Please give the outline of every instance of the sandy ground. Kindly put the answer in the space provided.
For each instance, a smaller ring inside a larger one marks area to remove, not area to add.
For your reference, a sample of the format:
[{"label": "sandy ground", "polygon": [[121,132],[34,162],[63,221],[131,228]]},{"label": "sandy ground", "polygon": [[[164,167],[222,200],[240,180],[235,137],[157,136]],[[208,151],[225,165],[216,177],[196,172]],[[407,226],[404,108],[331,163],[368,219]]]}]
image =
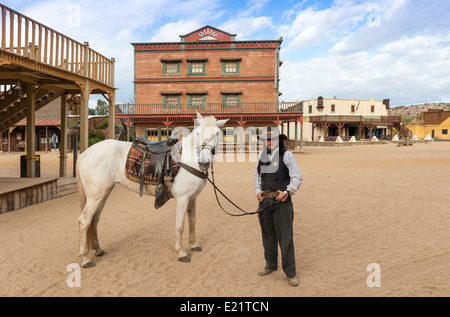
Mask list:
[{"label": "sandy ground", "polygon": [[[180,263],[174,250],[175,234],[174,199],[158,210],[153,209],[154,197],[141,197],[117,184],[104,209],[99,226],[99,238],[106,255],[95,259],[96,267],[89,269],[81,269],[81,287],[68,287],[67,280],[74,271],[66,269],[73,263],[79,263],[77,219],[80,213],[79,197],[76,193],[12,212],[0,215],[0,296],[237,296],[241,297],[280,296],[294,297],[311,296],[450,296],[450,217],[450,142],[436,142],[399,148],[392,144],[334,148],[306,147],[303,153],[295,154],[304,176],[304,184],[293,198],[295,211],[294,236],[299,287],[290,287],[281,269],[267,277],[260,277],[255,273],[265,265],[257,216],[231,217],[222,212],[215,201],[212,186],[208,184],[198,199],[197,216],[197,235],[203,252],[191,252],[191,263]],[[256,210],[256,201],[253,188],[254,162],[217,162],[215,166],[216,181],[220,188],[245,210]],[[2,153],[0,157],[0,177],[19,177],[19,154]],[[41,153],[41,177],[58,176],[58,153]],[[380,287],[367,287],[368,267],[372,262],[380,266]],[[188,247],[186,226],[183,247]],[[230,205],[222,202],[229,211],[235,211]],[[71,154],[68,169],[71,173]]]}]

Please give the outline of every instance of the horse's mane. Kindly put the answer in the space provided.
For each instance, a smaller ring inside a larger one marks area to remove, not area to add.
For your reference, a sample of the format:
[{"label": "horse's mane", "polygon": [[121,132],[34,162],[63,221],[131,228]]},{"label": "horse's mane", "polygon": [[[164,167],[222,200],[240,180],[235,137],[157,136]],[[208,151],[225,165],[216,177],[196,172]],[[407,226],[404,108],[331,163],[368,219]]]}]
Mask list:
[{"label": "horse's mane", "polygon": [[[206,128],[217,127],[217,119],[213,116],[207,116],[209,117],[204,117],[201,125],[204,130]],[[200,124],[199,125],[200,127]]]}]

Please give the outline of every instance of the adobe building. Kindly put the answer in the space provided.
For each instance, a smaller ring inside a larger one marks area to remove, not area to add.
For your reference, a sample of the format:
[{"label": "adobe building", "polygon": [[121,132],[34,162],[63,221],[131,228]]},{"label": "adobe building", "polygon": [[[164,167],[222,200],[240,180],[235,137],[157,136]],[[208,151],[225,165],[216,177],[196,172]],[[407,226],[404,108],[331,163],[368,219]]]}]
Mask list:
[{"label": "adobe building", "polygon": [[420,139],[425,138],[428,134],[432,139],[445,140],[450,140],[450,111],[445,111],[442,109],[430,109],[424,113],[424,119],[423,117],[424,125],[408,125],[408,128],[412,131],[415,136]]},{"label": "adobe building", "polygon": [[[129,126],[134,125],[136,135],[143,136],[153,141],[167,138],[175,127],[180,126],[193,128],[197,111],[203,115],[213,115],[219,119],[229,119],[223,133],[230,139],[234,138],[235,128],[262,127],[293,123],[296,130],[302,119],[301,109],[288,103],[279,104],[279,76],[281,38],[277,40],[237,41],[236,35],[207,25],[184,35],[180,35],[180,42],[132,43],[135,57],[135,104],[118,105],[116,109],[116,117]],[[292,140],[297,135],[292,134]],[[256,135],[250,136],[256,140]]]}]

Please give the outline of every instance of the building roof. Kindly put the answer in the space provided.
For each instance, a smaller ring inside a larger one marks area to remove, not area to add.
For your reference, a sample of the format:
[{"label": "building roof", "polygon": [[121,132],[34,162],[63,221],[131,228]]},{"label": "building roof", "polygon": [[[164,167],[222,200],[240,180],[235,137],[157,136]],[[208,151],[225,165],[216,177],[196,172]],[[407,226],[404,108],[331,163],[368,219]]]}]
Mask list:
[{"label": "building roof", "polygon": [[[35,121],[35,125],[38,126],[60,126],[61,124],[61,120],[59,119],[36,119]],[[15,126],[25,126],[27,125],[27,121],[28,120],[24,119],[15,124]]]},{"label": "building roof", "polygon": [[216,28],[208,25],[207,25],[200,28],[190,32],[184,35],[180,35],[180,38],[185,38],[193,34],[198,32],[203,35],[206,36],[210,35],[211,37],[215,38],[215,36],[213,36],[218,34],[216,33],[221,33],[230,37],[234,37],[238,34],[232,34]]}]

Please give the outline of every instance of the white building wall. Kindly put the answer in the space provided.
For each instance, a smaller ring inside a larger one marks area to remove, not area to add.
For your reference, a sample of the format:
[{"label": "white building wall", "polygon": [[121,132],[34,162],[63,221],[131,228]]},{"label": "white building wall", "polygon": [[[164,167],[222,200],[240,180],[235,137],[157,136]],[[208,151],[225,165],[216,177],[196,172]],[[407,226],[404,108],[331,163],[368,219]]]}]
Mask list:
[{"label": "white building wall", "polygon": [[[300,128],[298,132],[298,140],[308,141],[312,141],[312,125],[309,121],[309,116],[328,115],[344,115],[349,116],[349,115],[369,117],[374,117],[387,116],[388,112],[385,105],[383,104],[383,100],[376,100],[372,98],[368,100],[354,99],[356,98],[349,99],[323,98],[323,105],[324,107],[320,112],[317,108],[318,102],[318,98],[312,98],[309,100],[303,100],[303,127]],[[325,136],[322,127],[318,126],[315,128],[314,137],[316,142],[321,136]],[[295,125],[291,122],[290,131],[291,138],[294,138]],[[354,106],[354,111],[352,111],[352,106]],[[332,106],[334,104],[334,112]],[[285,131],[288,129],[285,126]]]}]

